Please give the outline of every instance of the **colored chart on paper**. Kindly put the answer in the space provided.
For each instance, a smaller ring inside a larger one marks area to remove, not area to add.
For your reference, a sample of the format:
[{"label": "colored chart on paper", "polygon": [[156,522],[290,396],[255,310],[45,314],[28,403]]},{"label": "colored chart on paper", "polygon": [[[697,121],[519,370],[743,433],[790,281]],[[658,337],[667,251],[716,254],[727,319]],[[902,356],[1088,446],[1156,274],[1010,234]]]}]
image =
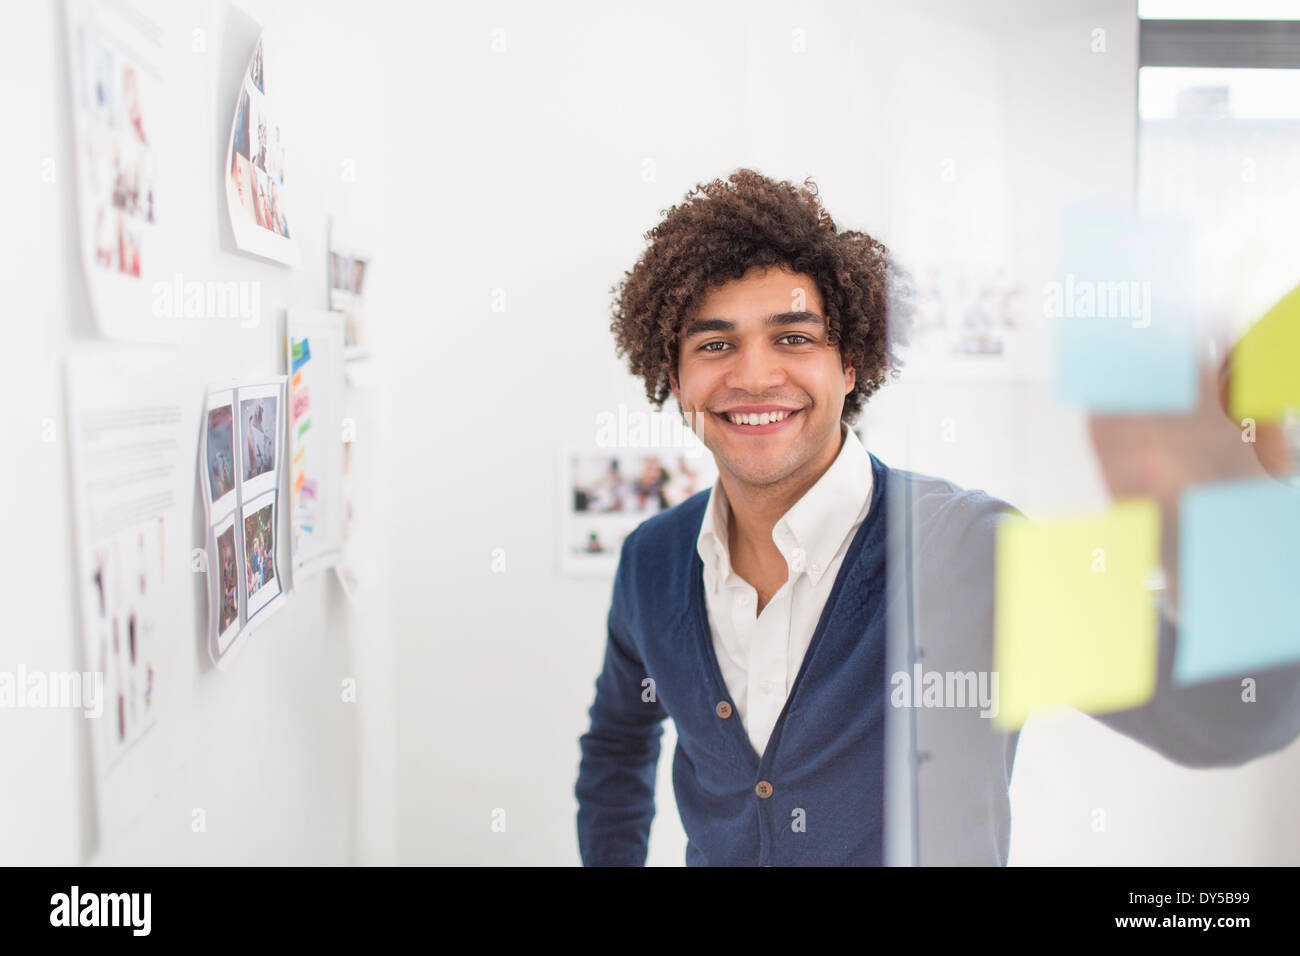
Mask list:
[{"label": "colored chart on paper", "polygon": [[288,430],[292,468],[290,479],[290,513],[295,574],[308,574],[335,564],[342,552],[345,523],[343,488],[343,446],[338,433],[345,381],[343,368],[344,334],[342,316],[332,313],[316,313],[291,310],[287,321],[286,358],[289,371]]}]

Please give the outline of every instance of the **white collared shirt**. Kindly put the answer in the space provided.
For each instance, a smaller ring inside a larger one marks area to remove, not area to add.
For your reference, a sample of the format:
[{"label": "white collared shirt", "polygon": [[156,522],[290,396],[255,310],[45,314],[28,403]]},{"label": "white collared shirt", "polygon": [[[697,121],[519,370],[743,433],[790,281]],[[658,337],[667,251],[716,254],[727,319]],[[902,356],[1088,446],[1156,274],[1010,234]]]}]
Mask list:
[{"label": "white collared shirt", "polygon": [[838,455],[823,475],[776,523],[771,536],[789,566],[789,578],[756,617],[757,590],[732,569],[728,551],[729,504],[720,479],[714,484],[706,507],[696,547],[703,563],[707,612],[716,657],[734,707],[758,756],[763,754],[807,650],[846,553],[870,506],[873,476],[870,458],[853,430],[841,422],[842,444]]}]

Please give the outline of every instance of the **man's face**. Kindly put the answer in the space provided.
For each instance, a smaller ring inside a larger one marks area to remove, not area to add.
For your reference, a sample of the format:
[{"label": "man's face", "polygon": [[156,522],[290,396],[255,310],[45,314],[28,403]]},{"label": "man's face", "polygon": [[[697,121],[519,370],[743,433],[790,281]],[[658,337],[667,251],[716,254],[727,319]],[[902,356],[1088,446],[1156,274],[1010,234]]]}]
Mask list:
[{"label": "man's face", "polygon": [[[770,485],[807,471],[817,472],[830,464],[840,441],[840,420],[845,396],[855,387],[855,370],[843,368],[839,348],[828,344],[823,300],[814,278],[776,268],[756,269],[707,293],[683,324],[677,371],[671,383],[674,394],[699,438],[714,455],[720,470],[747,484]],[[734,423],[725,412],[784,413],[784,420],[755,425]]]}]

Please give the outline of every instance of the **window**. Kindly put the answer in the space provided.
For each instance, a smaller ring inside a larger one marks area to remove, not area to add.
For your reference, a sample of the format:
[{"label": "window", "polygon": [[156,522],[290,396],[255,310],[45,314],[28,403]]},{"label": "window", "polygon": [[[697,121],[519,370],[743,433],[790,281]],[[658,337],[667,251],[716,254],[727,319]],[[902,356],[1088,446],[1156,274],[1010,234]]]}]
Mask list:
[{"label": "window", "polygon": [[[1143,213],[1186,219],[1198,228],[1198,298],[1215,316],[1237,328],[1247,325],[1300,280],[1300,20],[1265,19],[1298,14],[1296,0],[1242,0],[1229,4],[1182,0],[1141,0],[1138,91],[1138,197]],[[1209,8],[1228,9],[1236,19],[1174,19],[1217,16]]]}]

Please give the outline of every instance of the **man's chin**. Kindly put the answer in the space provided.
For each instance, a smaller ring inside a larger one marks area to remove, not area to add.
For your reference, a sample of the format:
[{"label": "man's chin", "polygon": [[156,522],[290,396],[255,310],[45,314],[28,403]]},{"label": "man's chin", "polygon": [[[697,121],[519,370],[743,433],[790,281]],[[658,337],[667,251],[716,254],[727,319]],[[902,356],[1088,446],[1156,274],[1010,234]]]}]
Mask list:
[{"label": "man's chin", "polygon": [[787,459],[767,461],[757,461],[752,458],[725,462],[728,472],[738,481],[744,484],[759,487],[775,484],[788,477],[795,470]]}]

